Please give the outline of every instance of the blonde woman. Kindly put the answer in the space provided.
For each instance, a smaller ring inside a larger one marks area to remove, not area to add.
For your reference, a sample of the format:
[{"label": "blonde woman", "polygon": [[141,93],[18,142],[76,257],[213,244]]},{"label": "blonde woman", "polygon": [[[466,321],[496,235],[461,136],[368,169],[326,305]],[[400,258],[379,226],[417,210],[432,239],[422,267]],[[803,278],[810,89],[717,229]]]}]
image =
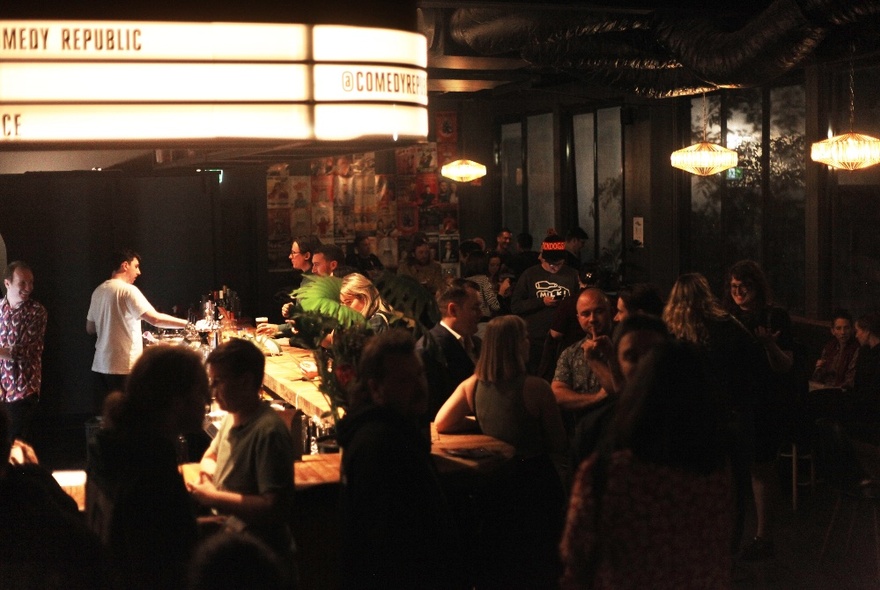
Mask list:
[{"label": "blonde woman", "polygon": [[689,273],[680,276],[671,289],[663,317],[672,335],[677,339],[698,344],[706,355],[713,375],[717,379],[726,413],[727,427],[731,436],[731,461],[736,489],[736,518],[732,550],[737,551],[744,530],[745,500],[752,492],[751,470],[755,463],[756,444],[760,444],[760,426],[763,422],[767,395],[767,381],[770,371],[768,360],[756,338],[739,321],[726,311],[712,292],[705,277],[698,273]]},{"label": "blonde woman", "polygon": [[367,277],[358,273],[352,273],[343,277],[340,292],[340,303],[362,314],[367,320],[374,333],[378,333],[386,330],[393,315],[393,311],[381,296],[377,289]]},{"label": "blonde woman", "polygon": [[563,453],[568,443],[559,409],[549,385],[546,381],[526,373],[526,359],[529,348],[526,325],[520,316],[507,315],[494,318],[488,322],[480,355],[473,375],[460,384],[438,412],[435,421],[438,432],[445,433],[465,430],[471,422],[469,415],[474,414],[483,433],[507,442],[516,449],[516,454],[504,476],[486,487],[478,499],[481,531],[476,550],[483,579],[477,580],[477,586],[542,588],[554,586],[561,570],[558,553],[558,545],[564,519],[565,495],[561,481],[550,459],[550,453]]},{"label": "blonde woman", "polygon": [[526,374],[525,365],[528,346],[525,322],[519,316],[510,315],[496,317],[488,323],[480,356],[477,362],[474,374],[459,385],[437,414],[435,422],[438,432],[443,433],[465,430],[471,422],[468,416],[475,414],[480,427],[484,433],[507,442],[515,447],[519,455],[527,456],[536,454],[561,452],[565,450],[566,438],[559,410],[551,389],[545,380]]}]

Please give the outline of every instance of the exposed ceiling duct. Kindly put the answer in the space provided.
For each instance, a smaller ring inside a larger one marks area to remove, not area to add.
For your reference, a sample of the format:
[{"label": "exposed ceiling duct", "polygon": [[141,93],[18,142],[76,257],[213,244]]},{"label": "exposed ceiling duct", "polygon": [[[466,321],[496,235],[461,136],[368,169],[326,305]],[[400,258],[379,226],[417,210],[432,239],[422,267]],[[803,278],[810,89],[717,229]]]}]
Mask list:
[{"label": "exposed ceiling duct", "polygon": [[654,98],[688,95],[720,87],[748,87],[767,83],[812,60],[821,46],[827,46],[824,56],[837,58],[848,54],[852,39],[862,36],[868,43],[867,51],[876,49],[880,0],[775,0],[771,2],[721,2],[708,6],[688,6],[681,3],[640,2],[636,0],[611,7],[588,4],[564,4],[476,3],[430,10],[433,17],[445,20],[432,23],[434,59],[456,54],[500,58],[519,58],[526,69],[539,74],[567,74],[573,79],[614,86],[618,91]]}]

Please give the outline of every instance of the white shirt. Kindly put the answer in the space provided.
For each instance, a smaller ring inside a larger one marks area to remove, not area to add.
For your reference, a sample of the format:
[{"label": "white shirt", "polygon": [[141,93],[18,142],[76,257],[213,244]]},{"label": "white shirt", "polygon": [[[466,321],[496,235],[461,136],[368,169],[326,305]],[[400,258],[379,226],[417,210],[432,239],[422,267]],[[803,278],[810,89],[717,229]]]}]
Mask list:
[{"label": "white shirt", "polygon": [[93,371],[105,374],[129,374],[134,363],[143,351],[141,324],[142,314],[155,310],[138,288],[120,279],[112,278],[99,285],[92,294],[87,319],[95,324],[97,335],[96,349],[92,367]]}]

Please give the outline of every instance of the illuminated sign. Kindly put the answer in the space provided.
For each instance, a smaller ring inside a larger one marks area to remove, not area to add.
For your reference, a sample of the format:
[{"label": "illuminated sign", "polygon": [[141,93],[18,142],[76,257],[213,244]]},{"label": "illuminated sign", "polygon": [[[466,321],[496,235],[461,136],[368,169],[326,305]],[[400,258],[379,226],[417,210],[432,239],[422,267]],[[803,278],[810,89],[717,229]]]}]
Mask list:
[{"label": "illuminated sign", "polygon": [[169,140],[353,140],[361,138],[418,139],[427,138],[427,44],[423,35],[403,31],[332,25],[51,21],[0,21],[0,145],[9,146],[59,142],[129,142],[147,144]]}]

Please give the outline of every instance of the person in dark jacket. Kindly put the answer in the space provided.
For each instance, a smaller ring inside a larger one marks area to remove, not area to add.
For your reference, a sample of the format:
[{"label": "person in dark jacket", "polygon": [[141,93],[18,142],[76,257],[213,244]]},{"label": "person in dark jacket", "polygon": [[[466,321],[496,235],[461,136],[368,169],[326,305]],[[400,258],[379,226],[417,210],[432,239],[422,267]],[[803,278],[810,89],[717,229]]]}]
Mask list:
[{"label": "person in dark jacket", "polygon": [[429,385],[429,396],[426,422],[431,420],[459,384],[473,374],[480,347],[480,340],[475,336],[482,313],[478,284],[465,279],[455,279],[447,286],[439,291],[436,298],[442,319],[424,336],[418,341],[417,349],[425,366]]},{"label": "person in dark jacket", "polygon": [[338,440],[343,450],[341,470],[341,588],[462,588],[462,556],[453,519],[430,455],[430,441],[422,432],[418,418],[425,413],[428,398],[425,374],[412,337],[406,329],[394,328],[372,337],[365,346],[359,364],[356,385],[352,393],[349,413],[338,423]]}]

